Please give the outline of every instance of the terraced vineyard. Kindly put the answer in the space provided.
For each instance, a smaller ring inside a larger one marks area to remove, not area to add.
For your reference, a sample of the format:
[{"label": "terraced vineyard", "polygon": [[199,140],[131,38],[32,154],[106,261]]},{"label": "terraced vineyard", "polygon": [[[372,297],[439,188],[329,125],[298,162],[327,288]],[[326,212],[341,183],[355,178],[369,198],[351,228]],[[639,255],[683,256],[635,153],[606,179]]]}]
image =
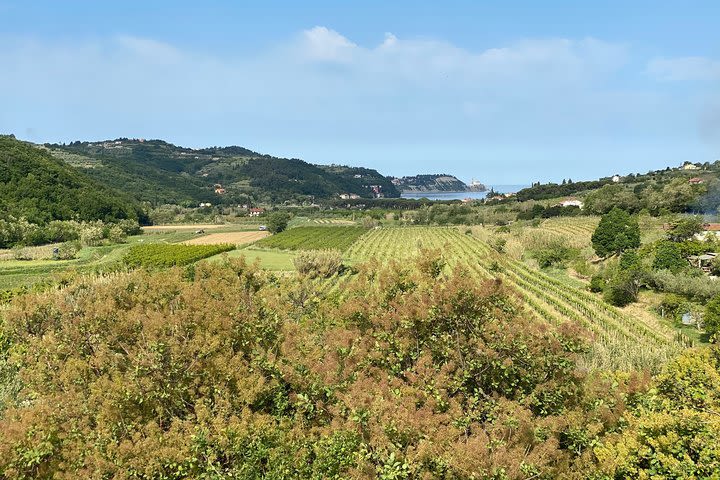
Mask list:
[{"label": "terraced vineyard", "polygon": [[[690,345],[690,340],[678,332],[651,318],[634,318],[609,305],[598,296],[528,266],[524,263],[499,254],[482,241],[451,228],[414,227],[410,228],[385,228],[371,231],[357,241],[347,253],[350,257],[360,261],[375,258],[380,260],[401,259],[415,255],[421,247],[441,249],[450,266],[461,264],[479,278],[500,277],[518,290],[525,300],[529,311],[548,322],[557,325],[569,320],[586,328],[594,337],[592,351],[584,358],[587,368],[604,368],[617,369],[648,368],[655,371],[678,351]],[[494,263],[498,273],[489,271]],[[575,226],[578,232],[588,227]]]},{"label": "terraced vineyard", "polygon": [[262,239],[256,243],[257,246],[267,248],[274,248],[286,250],[317,250],[334,249],[342,251],[346,250],[360,237],[368,230],[366,228],[357,226],[304,226],[289,229],[281,233]]},{"label": "terraced vineyard", "polygon": [[582,217],[564,217],[552,218],[544,221],[540,227],[543,231],[560,236],[569,241],[575,246],[590,245],[592,235],[599,221],[599,217]]}]

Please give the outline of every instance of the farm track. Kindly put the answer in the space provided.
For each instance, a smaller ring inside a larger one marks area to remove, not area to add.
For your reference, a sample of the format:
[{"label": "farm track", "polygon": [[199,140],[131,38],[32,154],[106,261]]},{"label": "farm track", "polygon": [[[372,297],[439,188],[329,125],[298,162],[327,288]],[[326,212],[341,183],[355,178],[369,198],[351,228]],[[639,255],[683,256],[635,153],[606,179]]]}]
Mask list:
[{"label": "farm track", "polygon": [[[350,257],[361,261],[375,258],[381,261],[400,260],[411,257],[422,248],[438,249],[443,253],[450,267],[462,265],[480,280],[499,276],[516,289],[524,299],[528,310],[540,319],[556,325],[570,321],[585,327],[595,338],[592,349],[585,363],[592,368],[640,369],[647,368],[655,370],[678,351],[692,343],[688,338],[660,323],[630,316],[604,302],[600,297],[559,279],[550,276],[521,262],[495,252],[488,244],[474,237],[463,234],[454,228],[432,227],[410,227],[406,228],[389,228],[373,230],[356,241],[348,251]],[[589,227],[578,229],[564,229],[563,235],[587,233]],[[490,268],[494,268],[502,273],[493,273]]]}]

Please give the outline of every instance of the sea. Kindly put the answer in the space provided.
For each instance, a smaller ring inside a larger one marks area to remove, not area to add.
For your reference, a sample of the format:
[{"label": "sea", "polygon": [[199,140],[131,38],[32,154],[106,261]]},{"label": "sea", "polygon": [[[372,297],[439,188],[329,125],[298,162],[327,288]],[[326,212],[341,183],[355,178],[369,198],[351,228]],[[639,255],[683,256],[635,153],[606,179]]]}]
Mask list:
[{"label": "sea", "polygon": [[418,192],[412,192],[402,193],[401,198],[416,199],[426,198],[430,200],[461,200],[466,198],[477,199],[484,199],[491,189],[498,193],[514,193],[522,189],[531,186],[529,185],[486,185],[487,189],[486,191],[478,192],[473,191],[469,192],[442,192],[438,193]]}]

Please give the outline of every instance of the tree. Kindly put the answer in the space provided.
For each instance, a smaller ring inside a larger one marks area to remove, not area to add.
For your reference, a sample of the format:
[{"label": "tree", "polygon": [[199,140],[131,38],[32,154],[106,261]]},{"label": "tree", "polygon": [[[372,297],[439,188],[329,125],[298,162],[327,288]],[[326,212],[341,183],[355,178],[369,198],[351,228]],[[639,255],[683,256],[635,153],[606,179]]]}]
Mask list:
[{"label": "tree", "polygon": [[644,274],[641,262],[636,250],[628,250],[622,254],[618,265],[611,270],[605,287],[604,294],[606,301],[616,306],[624,306],[636,301],[641,283]]},{"label": "tree", "polygon": [[700,216],[695,216],[684,217],[672,223],[671,229],[668,234],[668,239],[674,242],[680,242],[692,239],[697,234],[701,233],[703,230],[703,222]]},{"label": "tree", "polygon": [[613,254],[618,254],[628,249],[636,248],[640,246],[640,232],[637,220],[625,211],[615,207],[608,213],[603,216],[592,236],[592,244],[595,251],[600,257],[606,257]]},{"label": "tree", "polygon": [[287,228],[288,222],[290,218],[288,214],[283,212],[274,212],[268,216],[267,226],[269,231],[274,234],[279,233],[283,231]]},{"label": "tree", "polygon": [[585,198],[585,209],[591,213],[600,214],[606,214],[614,208],[619,208],[631,211],[635,211],[639,209],[639,203],[637,198],[633,192],[621,185],[613,184],[608,184],[597,190],[588,194]]},{"label": "tree", "polygon": [[653,270],[669,270],[673,272],[678,272],[687,266],[687,262],[682,255],[679,247],[676,243],[669,241],[660,241],[656,247],[654,260],[652,266]]},{"label": "tree", "polygon": [[714,335],[720,331],[720,294],[717,295],[706,305],[705,312],[703,319],[704,327],[707,333]]}]

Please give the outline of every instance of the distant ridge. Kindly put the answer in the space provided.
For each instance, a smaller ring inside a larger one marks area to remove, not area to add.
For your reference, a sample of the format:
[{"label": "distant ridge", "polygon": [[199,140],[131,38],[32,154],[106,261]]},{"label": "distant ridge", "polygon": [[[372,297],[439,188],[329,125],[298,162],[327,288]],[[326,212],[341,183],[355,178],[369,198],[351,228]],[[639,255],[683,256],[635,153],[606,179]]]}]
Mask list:
[{"label": "distant ridge", "polygon": [[373,169],[338,165],[314,165],[299,159],[280,158],[262,154],[237,146],[195,149],[182,147],[160,140],[118,138],[114,140],[45,145],[52,155],[66,162],[99,182],[127,193],[137,200],[155,205],[163,204],[194,205],[206,202],[214,204],[234,204],[252,201],[267,202],[292,201],[306,202],[350,196],[359,198],[400,197],[400,192],[388,178]]},{"label": "distant ridge", "polygon": [[428,193],[459,192],[486,191],[486,186],[474,180],[470,186],[454,176],[446,174],[423,174],[414,176],[407,176],[393,179],[393,183],[404,193],[410,193],[421,192]]}]

